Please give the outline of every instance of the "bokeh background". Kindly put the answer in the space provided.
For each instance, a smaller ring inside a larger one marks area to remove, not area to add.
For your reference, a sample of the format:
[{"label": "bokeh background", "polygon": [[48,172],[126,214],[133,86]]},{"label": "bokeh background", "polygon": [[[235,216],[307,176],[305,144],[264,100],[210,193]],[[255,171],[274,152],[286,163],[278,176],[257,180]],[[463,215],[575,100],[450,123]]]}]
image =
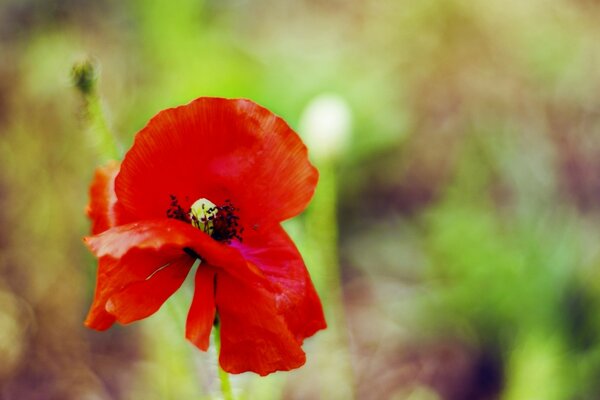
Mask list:
[{"label": "bokeh background", "polygon": [[[303,253],[326,307],[330,328],[305,342],[309,362],[301,369],[260,378],[249,373],[232,377],[237,396],[246,399],[366,399],[459,400],[600,399],[600,11],[597,0],[207,0],[155,1],[1,0],[0,9],[0,399],[206,399],[219,397],[214,354],[197,352],[182,336],[189,295],[182,291],[150,319],[99,334],[81,325],[93,294],[96,263],[80,241],[90,228],[84,214],[92,172],[100,162],[81,98],[70,82],[72,64],[92,57],[99,71],[99,91],[109,124],[126,149],[137,131],[158,111],[202,96],[247,97],[275,111],[306,136],[322,178],[313,203],[303,215],[285,225]],[[319,148],[330,142],[325,125],[342,137],[332,148]]]}]

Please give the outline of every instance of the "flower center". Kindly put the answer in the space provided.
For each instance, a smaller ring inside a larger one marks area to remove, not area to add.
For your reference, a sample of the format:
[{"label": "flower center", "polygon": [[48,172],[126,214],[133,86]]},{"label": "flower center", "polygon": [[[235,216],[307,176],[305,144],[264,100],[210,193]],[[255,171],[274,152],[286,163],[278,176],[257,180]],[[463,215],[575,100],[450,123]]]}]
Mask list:
[{"label": "flower center", "polygon": [[223,205],[218,206],[206,198],[202,198],[195,201],[187,211],[181,206],[175,195],[170,195],[171,201],[170,207],[167,211],[167,217],[180,220],[186,222],[208,234],[215,240],[230,244],[232,239],[238,239],[241,243],[244,229],[239,223],[239,218],[237,214],[238,209],[234,207],[230,200],[226,199]]},{"label": "flower center", "polygon": [[214,232],[214,220],[219,211],[214,203],[207,199],[202,198],[195,201],[192,205],[189,214],[191,220],[191,224],[195,227],[210,235]]}]

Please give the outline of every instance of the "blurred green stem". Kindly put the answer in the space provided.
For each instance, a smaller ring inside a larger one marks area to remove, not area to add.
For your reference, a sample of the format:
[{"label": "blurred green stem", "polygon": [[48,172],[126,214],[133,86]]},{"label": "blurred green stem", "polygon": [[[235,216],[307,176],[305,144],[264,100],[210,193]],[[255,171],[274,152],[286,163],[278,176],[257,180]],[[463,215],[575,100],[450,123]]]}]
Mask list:
[{"label": "blurred green stem", "polygon": [[[344,366],[340,372],[344,375],[340,377],[346,385],[347,392],[341,397],[348,398],[354,398],[355,391],[354,376],[350,351],[350,346],[344,307],[338,251],[337,188],[336,163],[332,160],[324,160],[319,165],[320,179],[310,210],[306,217],[306,232],[312,244],[310,252],[316,264],[320,266],[321,276],[316,276],[315,283],[323,299],[328,326],[328,334],[333,343],[339,350],[340,364]],[[330,398],[331,393],[325,393],[325,398]]]},{"label": "blurred green stem", "polygon": [[73,83],[83,97],[85,104],[86,116],[89,123],[88,136],[91,143],[97,150],[100,159],[103,161],[122,158],[122,151],[117,140],[109,128],[103,112],[100,98],[97,89],[97,75],[93,63],[88,60],[75,64],[72,69],[72,77]]},{"label": "blurred green stem", "polygon": [[336,320],[336,327],[341,323],[345,323],[343,308],[343,296],[341,284],[341,272],[339,264],[338,251],[337,192],[337,178],[333,163],[329,162],[319,166],[320,182],[313,201],[311,211],[307,216],[307,229],[310,238],[314,240],[319,253],[319,257],[325,273],[317,284],[323,287],[323,291],[326,302],[336,311],[332,317]]},{"label": "blurred green stem", "polygon": [[221,348],[220,335],[220,326],[217,322],[213,329],[213,337],[216,349],[217,361],[217,368],[221,386],[221,390],[224,400],[233,400],[233,395],[231,387],[228,373],[224,371],[221,367],[219,363],[219,357]]}]

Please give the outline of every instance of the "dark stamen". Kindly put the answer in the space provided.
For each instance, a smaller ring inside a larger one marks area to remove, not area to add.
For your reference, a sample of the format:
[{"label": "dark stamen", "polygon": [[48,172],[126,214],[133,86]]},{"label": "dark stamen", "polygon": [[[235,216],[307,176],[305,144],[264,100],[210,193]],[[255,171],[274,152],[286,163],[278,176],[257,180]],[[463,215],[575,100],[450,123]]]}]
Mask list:
[{"label": "dark stamen", "polygon": [[[240,225],[237,213],[240,209],[235,208],[229,199],[226,199],[223,205],[207,208],[206,204],[202,204],[203,216],[199,218],[191,213],[191,209],[186,210],[180,205],[176,195],[170,195],[170,207],[166,210],[167,217],[179,220],[201,228],[205,233],[209,235],[214,239],[218,241],[230,244],[234,238],[242,242],[242,235],[245,229]],[[192,257],[200,257],[192,250],[188,248],[183,250]]]},{"label": "dark stamen", "polygon": [[243,228],[239,224],[239,218],[236,214],[237,210],[233,205],[229,199],[226,199],[224,205],[217,207],[218,212],[214,215],[213,222],[213,228],[212,237],[216,240],[231,244],[231,240],[236,239],[242,241]]},{"label": "dark stamen", "polygon": [[187,211],[182,208],[177,199],[177,197],[171,194],[170,197],[171,200],[169,209],[167,209],[166,214],[168,218],[176,219],[184,222],[191,223],[190,217],[189,216],[190,212],[189,208]]}]

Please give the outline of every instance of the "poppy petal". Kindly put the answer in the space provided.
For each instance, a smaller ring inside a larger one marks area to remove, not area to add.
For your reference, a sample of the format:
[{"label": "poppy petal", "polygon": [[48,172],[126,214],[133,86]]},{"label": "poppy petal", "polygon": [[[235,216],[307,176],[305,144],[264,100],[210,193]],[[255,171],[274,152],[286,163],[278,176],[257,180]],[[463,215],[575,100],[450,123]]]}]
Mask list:
[{"label": "poppy petal", "polygon": [[200,98],[188,104],[160,112],[137,134],[134,144],[123,160],[121,171],[116,179],[115,188],[119,201],[131,216],[130,221],[165,217],[173,195],[185,210],[197,199],[206,198],[219,205],[229,199],[242,212],[244,222],[249,226],[288,219],[304,209],[312,196],[318,177],[316,169],[309,163],[306,148],[296,133],[279,117],[247,99]]},{"label": "poppy petal", "polygon": [[119,322],[125,324],[144,318],[155,313],[162,305],[183,283],[194,261],[191,257],[184,255],[158,270],[145,280],[137,281],[126,286],[118,292],[112,295],[108,300],[106,304],[106,309],[110,314],[114,315]]},{"label": "poppy petal", "polygon": [[283,228],[278,224],[270,227],[260,234],[247,235],[242,243],[236,245],[246,260],[256,265],[271,282],[275,283],[278,289],[276,295],[278,309],[285,317],[290,330],[301,343],[304,338],[312,336],[316,331],[327,328],[321,303],[301,256],[296,247]]},{"label": "poppy petal", "polygon": [[118,261],[109,257],[102,257],[99,260],[96,284],[94,299],[84,323],[87,327],[101,331],[110,328],[116,320],[114,316],[108,313],[105,309],[106,302],[112,293],[106,284],[106,272],[114,269]]},{"label": "poppy petal", "polygon": [[117,200],[114,189],[114,181],[116,176],[119,171],[120,164],[116,161],[111,161],[105,165],[96,169],[90,189],[89,194],[90,199],[87,208],[86,212],[92,223],[91,230],[93,234],[97,234],[106,230],[114,226],[115,222],[114,206]]},{"label": "poppy petal", "polygon": [[[96,288],[94,299],[86,320],[85,325],[93,329],[100,330],[108,329],[115,321],[115,317],[106,311],[106,304],[110,297],[132,283],[145,280],[153,273],[171,262],[181,256],[180,252],[175,253],[161,252],[154,250],[142,250],[135,248],[121,258],[116,259],[109,256],[104,256],[99,259]],[[192,258],[188,258],[193,262]]]},{"label": "poppy petal", "polygon": [[[130,252],[135,249],[143,251],[154,251],[167,258],[166,262],[171,261],[184,253],[184,248],[200,256],[202,260],[213,266],[222,268],[232,274],[248,281],[263,285],[269,283],[257,267],[245,261],[237,249],[216,241],[206,234],[186,223],[173,219],[164,219],[141,221],[115,227],[95,236],[84,238],[84,242],[97,257],[109,256],[116,259],[126,256]],[[155,267],[160,268],[163,264]],[[155,271],[150,271],[148,275]]]},{"label": "poppy petal", "polygon": [[131,216],[122,206],[116,197],[115,188],[115,180],[120,170],[120,163],[116,161],[109,161],[107,164],[96,169],[89,193],[90,200],[86,208],[86,212],[92,223],[91,230],[92,234],[98,234],[121,223],[120,221],[131,221]]},{"label": "poppy petal", "polygon": [[297,340],[289,330],[285,319],[279,312],[273,294],[265,288],[247,284],[226,274],[217,274],[216,299],[221,329],[221,349],[219,359],[220,364],[225,371],[232,373],[240,373],[250,371],[257,373],[263,376],[276,371],[283,371],[297,368],[304,364],[306,357]]},{"label": "poppy petal", "polygon": [[216,313],[215,302],[215,275],[216,271],[208,265],[202,264],[198,268],[195,278],[195,288],[193,300],[188,315],[186,325],[186,338],[194,344],[200,349],[205,351],[209,348],[210,336]]}]

